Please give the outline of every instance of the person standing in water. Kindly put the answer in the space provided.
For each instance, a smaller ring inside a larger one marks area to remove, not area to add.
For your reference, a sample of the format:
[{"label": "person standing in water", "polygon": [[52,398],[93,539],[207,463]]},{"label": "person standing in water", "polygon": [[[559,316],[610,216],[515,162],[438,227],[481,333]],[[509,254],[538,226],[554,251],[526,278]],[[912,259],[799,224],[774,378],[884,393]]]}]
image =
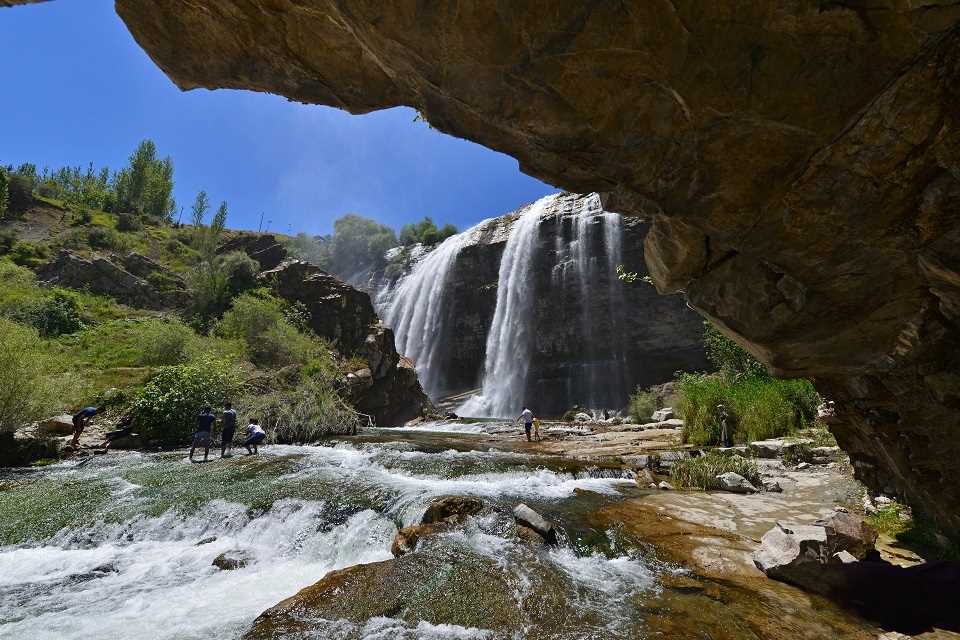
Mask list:
[{"label": "person standing in water", "polygon": [[525,406],[516,421],[523,421],[527,441],[531,442],[531,431],[533,424],[533,414],[531,410]]},{"label": "person standing in water", "polygon": [[258,453],[258,449],[257,445],[263,441],[266,436],[265,432],[258,422],[258,419],[251,417],[249,425],[247,427],[248,436],[242,445],[247,449],[249,455],[253,455]]},{"label": "person standing in water", "polygon": [[72,416],[72,421],[74,429],[73,438],[70,446],[75,449],[79,447],[79,439],[88,421],[92,416],[97,414],[98,410],[96,407],[89,406],[82,409]]},{"label": "person standing in water", "polygon": [[[225,403],[225,410],[222,416],[221,451],[221,458],[232,457],[232,446],[235,433],[237,416],[236,412],[232,407],[232,403]],[[228,455],[228,449],[230,452]]]},{"label": "person standing in water", "polygon": [[206,406],[197,419],[197,429],[194,435],[192,445],[189,454],[190,461],[194,463],[194,453],[196,448],[200,446],[204,446],[204,462],[208,461],[208,456],[212,438],[212,428],[216,419],[210,406]]}]

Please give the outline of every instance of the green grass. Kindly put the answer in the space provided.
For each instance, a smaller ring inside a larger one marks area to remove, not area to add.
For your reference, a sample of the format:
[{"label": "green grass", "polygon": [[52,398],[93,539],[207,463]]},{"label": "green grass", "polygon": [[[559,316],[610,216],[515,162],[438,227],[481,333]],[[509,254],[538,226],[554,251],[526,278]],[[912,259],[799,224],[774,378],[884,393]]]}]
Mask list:
[{"label": "green grass", "polygon": [[681,488],[707,490],[713,487],[716,476],[728,472],[733,472],[742,476],[758,488],[763,484],[759,468],[754,461],[735,455],[727,456],[712,451],[700,456],[683,459],[675,463],[671,471],[671,478],[676,486]]},{"label": "green grass", "polygon": [[630,395],[629,404],[629,414],[636,422],[643,423],[649,422],[652,414],[656,409],[656,399],[654,394],[650,391],[639,387]]},{"label": "green grass", "polygon": [[935,560],[943,560],[960,561],[960,546],[939,535],[933,525],[922,518],[915,517],[909,507],[894,501],[887,505],[880,507],[877,512],[866,517],[867,522],[881,534],[893,539],[905,547],[912,550],[928,561]]},{"label": "green grass", "polygon": [[683,374],[678,381],[678,411],[685,421],[684,442],[700,445],[710,445],[719,443],[721,429],[717,406],[723,404],[728,410],[734,440],[740,443],[788,435],[811,424],[820,398],[810,382],[805,380],[782,380],[767,378],[732,379],[719,375]]}]

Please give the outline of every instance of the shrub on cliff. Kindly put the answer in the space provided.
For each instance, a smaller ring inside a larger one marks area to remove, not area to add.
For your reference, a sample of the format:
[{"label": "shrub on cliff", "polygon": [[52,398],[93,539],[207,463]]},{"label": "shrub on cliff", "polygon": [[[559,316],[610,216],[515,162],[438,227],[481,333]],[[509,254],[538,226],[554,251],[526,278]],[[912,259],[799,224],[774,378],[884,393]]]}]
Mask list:
[{"label": "shrub on cliff", "polygon": [[149,439],[155,439],[166,445],[185,444],[196,427],[196,417],[204,406],[220,407],[240,391],[242,383],[240,370],[237,365],[228,361],[209,358],[202,358],[187,364],[165,367],[145,385],[133,401],[131,409],[139,429]]},{"label": "shrub on cliff", "polygon": [[0,317],[0,360],[3,364],[0,368],[0,433],[9,433],[24,425],[39,419],[51,411],[56,402],[56,392],[49,378],[52,368],[52,363],[44,344],[35,329]]},{"label": "shrub on cliff", "polygon": [[85,325],[83,320],[82,309],[76,295],[63,289],[55,288],[46,295],[38,298],[21,311],[19,319],[33,326],[43,337],[53,337],[73,333],[82,329]]},{"label": "shrub on cliff", "polygon": [[280,443],[301,444],[313,442],[323,436],[353,434],[361,425],[361,416],[335,392],[333,388],[321,381],[307,379],[292,389],[248,396],[239,403],[239,412],[244,416],[256,416],[268,434],[270,441]]},{"label": "shrub on cliff", "polygon": [[683,437],[685,442],[700,445],[719,444],[721,432],[720,417],[716,406],[723,404],[729,415],[729,426],[737,443],[782,436],[812,424],[820,398],[810,382],[802,379],[788,380],[761,378],[730,379],[721,375],[685,374],[679,378],[677,389],[679,398],[678,409],[685,421]]},{"label": "shrub on cliff", "polygon": [[283,303],[263,289],[240,295],[215,328],[215,333],[223,337],[243,340],[246,346],[246,352],[251,362],[259,366],[283,366],[291,364],[307,362],[318,350],[318,345],[311,337],[300,332],[285,316]]},{"label": "shrub on cliff", "polygon": [[704,344],[707,357],[724,376],[735,378],[758,377],[765,378],[769,377],[766,367],[739,345],[723,334],[710,321],[704,321]]}]

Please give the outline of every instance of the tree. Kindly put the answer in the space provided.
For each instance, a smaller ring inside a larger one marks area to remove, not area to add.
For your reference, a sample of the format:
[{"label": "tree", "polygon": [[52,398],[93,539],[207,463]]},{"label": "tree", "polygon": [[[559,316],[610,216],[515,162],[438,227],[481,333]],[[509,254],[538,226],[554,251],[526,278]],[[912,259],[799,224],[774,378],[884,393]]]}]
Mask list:
[{"label": "tree", "polygon": [[397,246],[397,237],[392,229],[373,220],[356,214],[348,214],[335,221],[334,232],[331,243],[331,269],[340,274],[351,274],[366,268],[382,266],[385,262],[385,252],[391,248]]},{"label": "tree", "polygon": [[2,219],[6,216],[9,199],[9,182],[7,170],[0,166],[0,219]]},{"label": "tree", "polygon": [[209,200],[205,190],[201,190],[197,195],[191,209],[191,218],[193,226],[197,229],[199,229],[203,226],[206,213],[209,208]]},{"label": "tree", "polygon": [[404,224],[401,228],[400,237],[399,239],[402,246],[410,246],[421,243],[427,246],[435,245],[449,237],[458,233],[457,229],[454,225],[450,224],[445,225],[442,229],[438,228],[430,217],[424,217],[420,222]]},{"label": "tree", "polygon": [[114,179],[114,188],[118,205],[122,210],[145,214],[157,219],[170,219],[176,206],[172,196],[174,184],[174,174],[172,158],[157,159],[156,146],[152,140],[144,139],[129,158],[128,166],[117,173]]},{"label": "tree", "polygon": [[0,359],[4,363],[0,370],[0,433],[11,433],[20,427],[39,419],[50,411],[57,395],[49,380],[52,369],[49,355],[36,331],[30,328],[0,317]]}]

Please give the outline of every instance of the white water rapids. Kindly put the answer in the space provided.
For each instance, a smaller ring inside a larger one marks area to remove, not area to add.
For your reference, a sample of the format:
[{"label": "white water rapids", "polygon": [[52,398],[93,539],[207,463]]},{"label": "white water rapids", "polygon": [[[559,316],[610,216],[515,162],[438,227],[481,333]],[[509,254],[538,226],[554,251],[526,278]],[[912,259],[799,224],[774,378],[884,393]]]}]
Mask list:
[{"label": "white water rapids", "polygon": [[[238,458],[201,465],[188,465],[181,454],[107,456],[81,468],[65,463],[6,481],[0,494],[0,510],[12,508],[2,500],[17,500],[22,523],[39,522],[37,532],[27,536],[16,522],[0,529],[8,544],[0,547],[0,638],[40,640],[108,639],[224,639],[240,637],[258,614],[334,569],[392,558],[389,548],[397,526],[417,522],[431,499],[445,495],[473,495],[508,507],[520,500],[546,508],[572,497],[576,489],[612,496],[633,483],[629,479],[594,477],[540,467],[522,453],[453,449],[435,450],[400,441],[364,444],[359,442],[325,447],[269,447],[259,459]],[[570,581],[580,607],[650,588],[651,572],[640,560],[581,553],[563,545],[540,559]],[[486,630],[382,618],[359,624],[336,620],[318,628],[316,638],[492,638]],[[479,521],[449,534],[449,542],[499,562],[522,592],[530,553],[494,525]],[[70,492],[83,488],[83,505],[59,531],[43,533],[43,528],[71,509],[56,502],[59,489]],[[227,572],[211,565],[214,558],[225,551],[238,551],[250,559],[248,566]],[[621,609],[607,602],[604,623],[613,625]]]}]

